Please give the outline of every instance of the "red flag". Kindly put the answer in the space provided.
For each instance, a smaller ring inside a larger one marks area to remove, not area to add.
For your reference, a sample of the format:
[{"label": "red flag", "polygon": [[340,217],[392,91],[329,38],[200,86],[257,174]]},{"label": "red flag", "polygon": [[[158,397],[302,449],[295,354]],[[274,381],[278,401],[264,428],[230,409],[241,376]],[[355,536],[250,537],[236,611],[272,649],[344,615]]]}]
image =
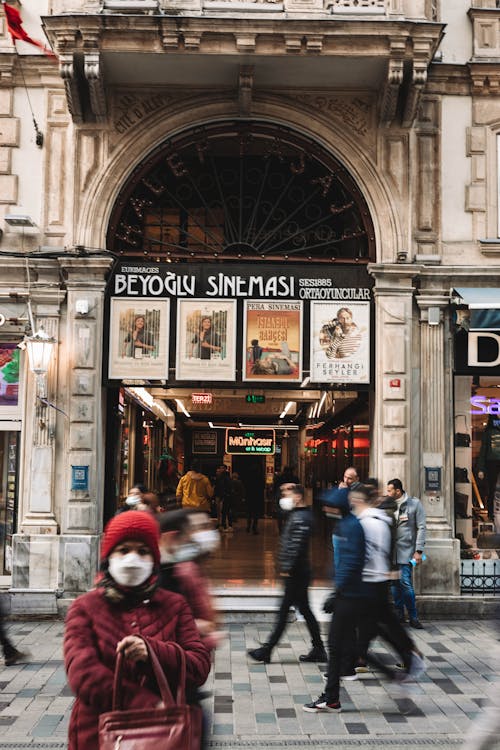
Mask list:
[{"label": "red flag", "polygon": [[11,36],[14,43],[17,39],[39,47],[46,55],[54,58],[57,56],[41,42],[33,39],[26,32],[22,25],[22,19],[17,9],[3,2],[3,7],[5,12],[7,23],[7,28]]}]

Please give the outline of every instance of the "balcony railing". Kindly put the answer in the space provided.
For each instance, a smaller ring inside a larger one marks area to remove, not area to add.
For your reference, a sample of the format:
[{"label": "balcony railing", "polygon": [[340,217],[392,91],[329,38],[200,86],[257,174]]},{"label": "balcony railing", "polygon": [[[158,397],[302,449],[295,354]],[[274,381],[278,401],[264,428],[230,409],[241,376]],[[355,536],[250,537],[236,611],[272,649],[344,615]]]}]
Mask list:
[{"label": "balcony railing", "polygon": [[[306,11],[329,13],[336,15],[365,16],[379,16],[402,15],[402,0],[100,0],[98,4],[103,11],[124,13],[133,12],[155,13],[155,11],[168,13],[169,9],[184,10],[219,10],[239,12],[243,11],[259,13],[266,12],[308,12]],[[85,7],[88,12],[97,0],[85,0]]]}]

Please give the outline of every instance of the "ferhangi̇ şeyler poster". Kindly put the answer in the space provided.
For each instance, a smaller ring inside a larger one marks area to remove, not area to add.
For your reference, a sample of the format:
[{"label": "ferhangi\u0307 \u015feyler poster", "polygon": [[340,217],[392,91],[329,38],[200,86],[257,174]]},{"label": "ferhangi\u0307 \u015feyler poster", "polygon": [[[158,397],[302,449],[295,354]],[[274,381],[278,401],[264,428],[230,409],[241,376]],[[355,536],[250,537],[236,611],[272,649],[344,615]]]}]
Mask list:
[{"label": "ferhangi\u0307 \u015feyler poster", "polygon": [[177,380],[234,381],[236,376],[236,300],[215,299],[211,300],[203,299],[178,300],[177,315],[177,342],[176,375]]},{"label": "ferhangi\u0307 \u015feyler poster", "polygon": [[274,302],[265,300],[245,301],[244,305],[244,354],[242,371],[244,381],[300,381],[302,377],[302,301]]},{"label": "ferhangi\u0307 \u015feyler poster", "polygon": [[169,324],[169,300],[165,299],[137,298],[131,299],[111,299],[110,317],[109,379],[168,379]]},{"label": "ferhangi\u0307 \u015feyler poster", "polygon": [[351,383],[366,384],[370,382],[370,302],[350,302],[345,305],[338,303],[311,302],[310,359],[310,382],[329,383]]}]

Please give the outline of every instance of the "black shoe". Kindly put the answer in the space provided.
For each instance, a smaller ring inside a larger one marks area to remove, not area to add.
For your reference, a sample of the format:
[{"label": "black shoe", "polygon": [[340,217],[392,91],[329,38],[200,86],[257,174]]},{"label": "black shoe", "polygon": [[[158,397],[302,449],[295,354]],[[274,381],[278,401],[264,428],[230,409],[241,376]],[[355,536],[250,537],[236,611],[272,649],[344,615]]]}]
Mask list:
[{"label": "black shoe", "polygon": [[341,712],[341,706],[340,701],[328,701],[325,694],[323,692],[316,700],[310,703],[303,705],[303,710],[306,712]]},{"label": "black shoe", "polygon": [[254,649],[247,651],[248,655],[253,659],[258,662],[262,662],[266,664],[270,663],[271,659],[271,648],[265,644],[264,646]]},{"label": "black shoe", "polygon": [[313,647],[309,653],[299,656],[299,662],[319,662],[324,663],[328,662],[328,656],[323,646],[319,647]]},{"label": "black shoe", "polygon": [[21,661],[26,658],[26,654],[17,650],[18,649],[14,649],[4,656],[5,662],[5,666],[11,666]]},{"label": "black shoe", "polygon": [[419,622],[418,618],[414,618],[416,619],[410,619],[410,623],[409,621],[410,627],[411,627],[415,629],[424,629],[424,627],[420,621]]}]

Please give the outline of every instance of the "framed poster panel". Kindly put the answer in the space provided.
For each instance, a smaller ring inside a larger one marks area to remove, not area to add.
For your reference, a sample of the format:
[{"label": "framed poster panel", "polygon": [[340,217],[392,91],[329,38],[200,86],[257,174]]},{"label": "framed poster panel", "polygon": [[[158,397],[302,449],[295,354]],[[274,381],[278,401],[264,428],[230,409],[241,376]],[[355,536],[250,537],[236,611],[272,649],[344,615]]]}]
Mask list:
[{"label": "framed poster panel", "polygon": [[22,353],[18,346],[18,342],[2,342],[0,345],[0,419],[13,419],[21,417],[21,375],[22,371],[21,366],[21,361]]},{"label": "framed poster panel", "polygon": [[234,381],[236,362],[236,301],[221,299],[180,299],[177,308],[177,341],[176,374],[177,380],[216,381]]},{"label": "framed poster panel", "polygon": [[148,298],[120,299],[112,298],[110,312],[109,361],[109,379],[116,379],[168,379],[169,323],[169,300]]},{"label": "framed poster panel", "polygon": [[243,381],[271,381],[275,382],[298,381],[302,380],[302,301],[276,302],[266,300],[244,301],[244,332]]},{"label": "framed poster panel", "polygon": [[311,305],[310,358],[310,374],[311,382],[328,383],[349,383],[366,384],[370,382],[370,302],[349,302],[345,305],[330,302],[326,303],[312,301]]}]

